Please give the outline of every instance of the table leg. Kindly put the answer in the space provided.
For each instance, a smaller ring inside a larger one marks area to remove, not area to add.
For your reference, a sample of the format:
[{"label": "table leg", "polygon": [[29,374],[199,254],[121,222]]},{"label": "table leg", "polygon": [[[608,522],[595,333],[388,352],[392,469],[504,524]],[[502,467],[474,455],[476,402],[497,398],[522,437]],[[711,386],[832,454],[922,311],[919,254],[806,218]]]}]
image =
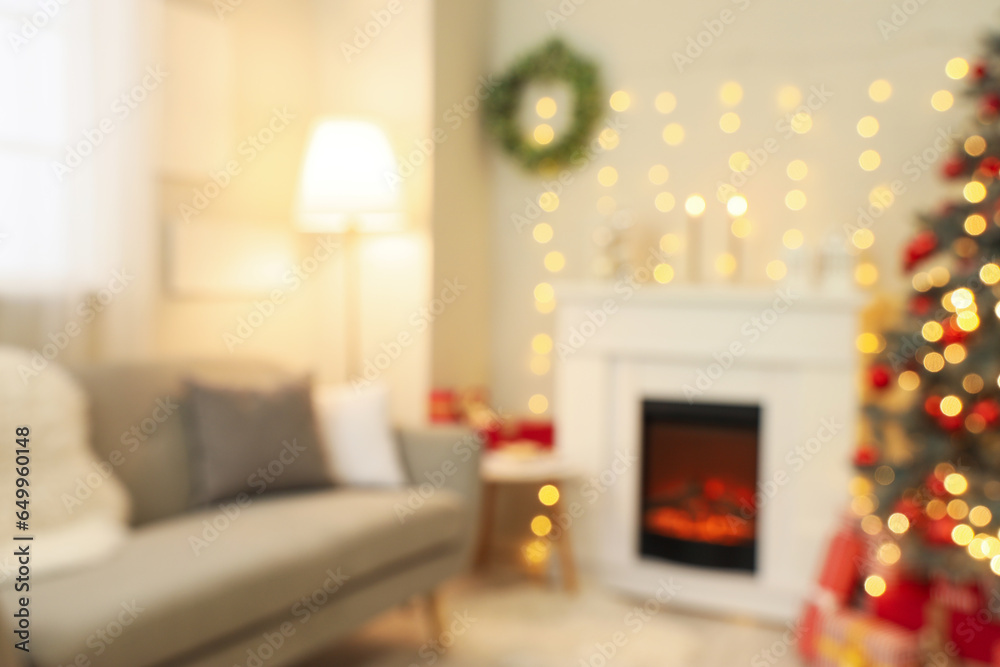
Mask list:
[{"label": "table leg", "polygon": [[492,482],[484,482],[482,491],[483,495],[482,500],[481,517],[479,530],[478,543],[474,564],[477,569],[484,569],[489,560],[492,543],[493,527],[497,492],[497,484]]},{"label": "table leg", "polygon": [[[558,552],[564,587],[567,592],[576,592],[578,589],[578,578],[572,546],[571,536],[568,526],[561,534],[555,545]],[[553,512],[553,523],[555,523],[555,516],[561,515],[562,501],[560,493],[560,499],[552,506]]]}]

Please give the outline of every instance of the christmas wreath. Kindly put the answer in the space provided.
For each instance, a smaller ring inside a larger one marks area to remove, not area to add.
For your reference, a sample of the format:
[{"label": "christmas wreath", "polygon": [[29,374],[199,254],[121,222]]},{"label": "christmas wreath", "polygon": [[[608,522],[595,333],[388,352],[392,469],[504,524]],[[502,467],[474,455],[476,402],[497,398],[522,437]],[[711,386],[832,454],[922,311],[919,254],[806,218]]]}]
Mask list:
[{"label": "christmas wreath", "polygon": [[[498,139],[502,148],[526,168],[534,171],[567,165],[585,151],[602,113],[602,96],[597,65],[575,54],[561,41],[556,39],[548,42],[537,50],[526,55],[507,72],[489,94],[484,104],[484,117],[488,128]],[[535,81],[565,81],[575,94],[571,124],[550,144],[540,144],[527,135],[517,120],[525,85]]]}]

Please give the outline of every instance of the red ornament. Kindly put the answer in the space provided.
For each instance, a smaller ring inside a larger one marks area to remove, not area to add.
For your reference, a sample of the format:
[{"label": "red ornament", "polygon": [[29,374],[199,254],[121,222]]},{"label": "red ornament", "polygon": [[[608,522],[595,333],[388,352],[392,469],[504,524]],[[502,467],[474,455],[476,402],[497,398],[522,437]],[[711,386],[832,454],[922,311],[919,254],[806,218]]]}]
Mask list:
[{"label": "red ornament", "polygon": [[983,399],[975,404],[972,409],[973,413],[978,415],[983,418],[987,426],[995,424],[1000,418],[1000,403],[993,399]]},{"label": "red ornament", "polygon": [[934,545],[952,545],[952,532],[957,524],[956,521],[947,516],[939,519],[929,521],[924,531],[924,536],[927,543]]},{"label": "red ornament", "polygon": [[925,478],[925,485],[932,494],[936,496],[943,496],[946,491],[943,481],[932,473]]},{"label": "red ornament", "polygon": [[956,324],[956,317],[953,315],[942,323],[943,332],[941,341],[947,345],[964,341],[968,337],[969,333],[962,330]]},{"label": "red ornament", "polygon": [[937,247],[938,243],[937,236],[928,229],[917,234],[910,242],[907,246],[904,255],[904,267],[908,272],[920,261],[931,255]]},{"label": "red ornament", "polygon": [[871,445],[866,443],[858,446],[855,452],[854,459],[854,465],[857,467],[869,467],[875,465],[878,460],[878,451]]},{"label": "red ornament", "polygon": [[946,431],[956,431],[962,428],[964,423],[964,419],[961,414],[952,416],[940,415],[937,419],[939,426]]},{"label": "red ornament", "polygon": [[960,158],[953,157],[946,159],[942,166],[942,172],[943,176],[949,179],[954,179],[960,176],[964,173],[966,166],[965,161]]},{"label": "red ornament", "polygon": [[934,303],[932,299],[925,295],[921,294],[913,297],[909,303],[910,311],[915,315],[922,317],[927,315]]},{"label": "red ornament", "polygon": [[1000,174],[1000,159],[994,156],[990,156],[983,159],[979,167],[980,171],[989,176],[995,178]]},{"label": "red ornament", "polygon": [[983,112],[990,115],[994,115],[1000,112],[1000,95],[995,93],[991,93],[983,97],[981,104],[981,108]]},{"label": "red ornament", "polygon": [[880,364],[872,367],[869,372],[870,376],[869,378],[872,386],[878,389],[884,389],[889,385],[891,378],[890,370],[885,366]]},{"label": "red ornament", "polygon": [[913,500],[907,499],[900,499],[895,505],[893,509],[894,512],[903,514],[913,523],[921,514],[921,509]]},{"label": "red ornament", "polygon": [[940,409],[941,398],[939,396],[931,395],[925,400],[924,406],[924,410],[927,415],[933,418],[937,418],[942,416]]},{"label": "red ornament", "polygon": [[978,62],[972,66],[971,71],[971,76],[974,81],[980,81],[986,77],[987,71],[987,65],[983,62]]}]

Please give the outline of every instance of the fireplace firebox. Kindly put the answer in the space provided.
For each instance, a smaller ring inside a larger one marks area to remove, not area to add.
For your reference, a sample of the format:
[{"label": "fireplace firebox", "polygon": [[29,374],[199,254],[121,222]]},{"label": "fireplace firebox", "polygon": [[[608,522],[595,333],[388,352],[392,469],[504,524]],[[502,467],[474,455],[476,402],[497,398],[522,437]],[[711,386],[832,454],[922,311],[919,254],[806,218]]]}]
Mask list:
[{"label": "fireplace firebox", "polygon": [[639,546],[641,556],[712,568],[755,572],[757,527],[754,494],[757,483],[760,406],[697,404],[645,400],[642,406],[642,459]]}]

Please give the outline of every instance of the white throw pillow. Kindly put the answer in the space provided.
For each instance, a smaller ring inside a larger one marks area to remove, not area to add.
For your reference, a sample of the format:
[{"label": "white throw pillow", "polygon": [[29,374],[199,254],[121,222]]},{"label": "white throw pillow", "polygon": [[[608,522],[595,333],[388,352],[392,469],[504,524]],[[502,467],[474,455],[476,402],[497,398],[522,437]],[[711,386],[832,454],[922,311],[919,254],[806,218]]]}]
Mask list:
[{"label": "white throw pillow", "polygon": [[319,429],[334,480],[340,484],[360,486],[405,486],[408,481],[389,419],[388,390],[380,386],[360,391],[345,385],[339,386],[317,387],[314,391],[314,406]]},{"label": "white throw pillow", "polygon": [[[129,533],[130,498],[123,484],[112,474],[103,473],[112,466],[99,460],[89,445],[88,403],[84,392],[67,372],[55,363],[34,374],[30,354],[18,348],[0,347],[0,436],[12,447],[17,426],[29,426],[30,473],[29,528],[26,534],[32,535],[32,575],[42,576],[85,566],[105,559],[123,544]],[[16,476],[12,457],[0,467],[0,497],[12,504],[15,496]],[[13,556],[5,555],[0,561],[0,581],[18,570]]]}]

